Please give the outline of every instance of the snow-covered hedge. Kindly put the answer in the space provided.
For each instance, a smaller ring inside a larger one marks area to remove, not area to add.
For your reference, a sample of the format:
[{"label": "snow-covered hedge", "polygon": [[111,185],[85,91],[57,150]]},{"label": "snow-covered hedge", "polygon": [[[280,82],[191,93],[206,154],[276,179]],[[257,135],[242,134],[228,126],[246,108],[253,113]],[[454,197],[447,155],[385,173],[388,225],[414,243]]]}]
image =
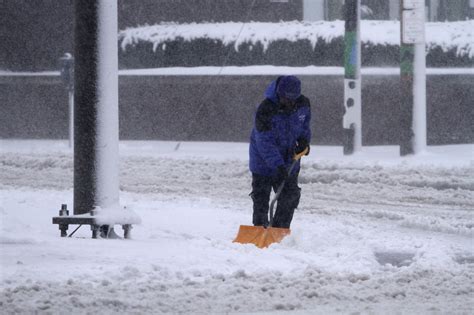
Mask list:
[{"label": "snow-covered hedge", "polygon": [[[119,33],[120,60],[122,68],[140,68],[178,66],[205,66],[266,64],[295,66],[316,65],[342,65],[344,21],[294,22],[275,23],[197,23],[187,24],[164,23],[151,26],[143,26],[124,30]],[[446,22],[426,23],[427,65],[432,66],[472,66],[474,58],[474,20],[457,22]],[[398,21],[372,21],[364,20],[361,22],[362,56],[363,64],[372,66],[397,65],[399,60],[400,27]]]}]

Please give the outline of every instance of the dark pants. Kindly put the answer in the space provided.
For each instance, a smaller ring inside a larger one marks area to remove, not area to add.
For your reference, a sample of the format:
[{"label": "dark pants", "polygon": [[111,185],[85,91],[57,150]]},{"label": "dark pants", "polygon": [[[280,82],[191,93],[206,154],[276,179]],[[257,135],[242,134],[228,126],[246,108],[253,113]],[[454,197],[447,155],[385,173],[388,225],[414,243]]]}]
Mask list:
[{"label": "dark pants", "polygon": [[[269,222],[268,214],[271,189],[277,190],[278,186],[273,177],[264,176],[253,174],[252,177],[252,191],[250,195],[253,201],[253,224],[256,226],[268,226]],[[273,227],[289,228],[293,217],[294,212],[298,205],[300,200],[301,190],[298,186],[298,173],[287,178],[285,185],[277,201],[276,211],[274,212]]]}]

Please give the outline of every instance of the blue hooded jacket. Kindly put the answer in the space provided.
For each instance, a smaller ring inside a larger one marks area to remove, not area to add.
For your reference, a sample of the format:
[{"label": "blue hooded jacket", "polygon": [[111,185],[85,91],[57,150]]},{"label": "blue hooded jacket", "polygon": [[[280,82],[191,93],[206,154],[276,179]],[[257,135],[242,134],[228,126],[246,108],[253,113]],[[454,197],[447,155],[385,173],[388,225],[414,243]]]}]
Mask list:
[{"label": "blue hooded jacket", "polygon": [[[277,167],[284,164],[288,169],[291,164],[298,139],[305,138],[310,144],[311,138],[310,121],[311,117],[310,102],[303,94],[297,97],[294,109],[290,110],[285,110],[280,104],[277,90],[279,82],[283,77],[280,77],[268,86],[265,92],[265,99],[258,107],[255,116],[254,126],[251,133],[249,153],[249,168],[252,173],[265,176],[275,176]],[[299,161],[293,170],[293,174],[299,171]]]}]

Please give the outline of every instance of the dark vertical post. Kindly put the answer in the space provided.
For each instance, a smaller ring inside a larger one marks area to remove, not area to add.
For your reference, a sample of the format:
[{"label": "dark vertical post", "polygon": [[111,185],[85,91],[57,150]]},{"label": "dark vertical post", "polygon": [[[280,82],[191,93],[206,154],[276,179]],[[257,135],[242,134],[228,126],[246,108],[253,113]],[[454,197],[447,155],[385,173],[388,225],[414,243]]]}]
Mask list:
[{"label": "dark vertical post", "polygon": [[404,44],[402,41],[400,51],[400,95],[399,118],[400,128],[399,139],[400,151],[400,155],[403,156],[414,153],[413,146],[413,137],[414,135],[412,127],[413,113],[413,71],[414,49],[414,44]]},{"label": "dark vertical post", "polygon": [[400,60],[400,100],[399,115],[400,131],[399,135],[400,155],[403,156],[414,153],[413,146],[413,137],[414,135],[412,127],[413,113],[413,73],[414,51],[415,48],[413,43],[409,43],[404,37],[405,21],[404,14],[405,0],[401,0],[400,3]]},{"label": "dark vertical post", "polygon": [[360,150],[362,146],[361,123],[361,90],[360,67],[361,60],[360,51],[360,0],[345,0],[344,6],[345,32],[344,40],[345,44],[344,55],[344,66],[345,70],[344,83],[344,106],[343,129],[343,147],[344,154],[348,155],[354,153],[354,151]]},{"label": "dark vertical post", "polygon": [[117,21],[117,0],[75,0],[75,57],[76,61],[75,74],[74,147],[74,215],[88,213],[96,207],[107,208],[118,206],[118,80]]},{"label": "dark vertical post", "polygon": [[75,90],[74,129],[74,215],[87,213],[94,208],[95,203],[96,181],[96,156],[95,152],[96,142],[97,109],[98,97],[97,85],[98,39],[98,3],[95,1],[87,1],[75,0],[75,76]]}]

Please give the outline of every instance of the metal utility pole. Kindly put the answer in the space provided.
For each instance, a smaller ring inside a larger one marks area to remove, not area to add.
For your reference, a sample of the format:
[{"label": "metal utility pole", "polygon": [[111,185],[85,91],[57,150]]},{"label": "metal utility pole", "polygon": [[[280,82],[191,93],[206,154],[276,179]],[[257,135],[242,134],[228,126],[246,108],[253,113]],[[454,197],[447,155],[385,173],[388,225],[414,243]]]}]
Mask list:
[{"label": "metal utility pole", "polygon": [[401,18],[400,27],[401,31],[400,58],[400,106],[399,110],[400,118],[400,155],[402,156],[422,152],[426,147],[426,68],[425,45],[425,32],[424,28],[425,20],[425,0],[401,0]]},{"label": "metal utility pole", "polygon": [[349,155],[361,149],[362,145],[361,106],[361,84],[360,67],[361,63],[360,34],[360,0],[345,0],[344,6],[345,30],[344,43],[345,41],[344,60],[345,73],[344,80],[344,108],[345,110],[343,118],[343,150],[345,155]]},{"label": "metal utility pole", "polygon": [[53,218],[53,223],[58,224],[61,231],[61,236],[65,236],[68,224],[86,224],[91,225],[93,239],[97,237],[100,227],[102,234],[105,227],[105,237],[109,237],[109,233],[114,224],[121,224],[127,237],[131,226],[129,221],[123,220],[107,222],[99,222],[101,212],[115,212],[119,210],[118,149],[119,135],[118,122],[118,49],[117,0],[75,0],[75,73],[74,144],[74,216],[67,216],[67,211],[60,212],[60,216]]}]

